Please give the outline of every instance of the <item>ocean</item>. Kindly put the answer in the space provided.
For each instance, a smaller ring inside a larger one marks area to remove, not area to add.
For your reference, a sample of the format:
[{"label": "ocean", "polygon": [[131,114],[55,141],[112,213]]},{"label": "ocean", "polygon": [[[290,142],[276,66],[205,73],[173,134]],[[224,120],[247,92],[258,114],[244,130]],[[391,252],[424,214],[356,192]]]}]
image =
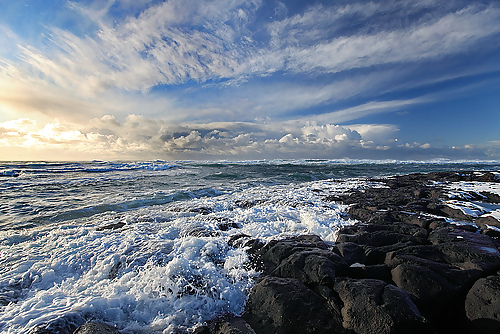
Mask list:
[{"label": "ocean", "polygon": [[124,333],[188,333],[205,321],[227,313],[239,314],[243,311],[248,292],[259,273],[248,266],[248,257],[244,249],[229,242],[242,235],[264,241],[302,234],[316,234],[332,244],[340,227],[356,223],[345,214],[346,206],[323,200],[326,196],[370,186],[369,178],[421,172],[459,170],[500,170],[500,164],[491,162],[397,162],[304,160],[280,161],[230,161],[62,162],[0,162],[0,333],[28,333],[35,327],[48,324],[56,328],[92,320],[101,321],[115,326]]}]

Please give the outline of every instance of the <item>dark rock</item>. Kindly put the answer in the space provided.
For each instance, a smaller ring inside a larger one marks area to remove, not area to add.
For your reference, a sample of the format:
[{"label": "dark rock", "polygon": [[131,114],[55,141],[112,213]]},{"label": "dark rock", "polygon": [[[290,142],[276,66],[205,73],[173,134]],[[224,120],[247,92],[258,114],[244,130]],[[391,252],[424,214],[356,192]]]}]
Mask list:
[{"label": "dark rock", "polygon": [[120,229],[121,228],[127,224],[123,222],[117,222],[119,223],[106,224],[108,225],[101,226],[96,228],[97,231],[112,230]]},{"label": "dark rock", "polygon": [[[426,230],[433,221],[433,218],[423,216],[416,213],[408,212],[403,212],[395,211],[390,213],[393,221],[403,222],[407,224],[416,225]],[[419,212],[423,211],[421,207],[417,208],[413,207],[411,211]]]},{"label": "dark rock", "polygon": [[91,321],[93,322],[88,322],[79,327],[73,334],[118,334],[120,333],[116,328],[104,323],[96,322]]},{"label": "dark rock", "polygon": [[189,210],[189,212],[202,214],[203,215],[207,215],[213,212],[211,208],[203,207],[199,207],[197,208],[193,208]]},{"label": "dark rock", "polygon": [[500,221],[491,216],[481,216],[483,217],[478,217],[474,222],[476,225],[483,229],[487,229],[489,225],[490,226],[493,226],[499,228],[500,228]]},{"label": "dark rock", "polygon": [[382,251],[375,247],[357,244],[352,242],[345,242],[337,244],[337,246],[347,265],[350,265],[354,263],[361,263],[366,265],[370,265],[379,264],[383,263],[385,259],[386,253]]},{"label": "dark rock", "polygon": [[496,271],[500,266],[500,253],[494,241],[488,236],[470,232],[451,226],[448,227],[435,229],[429,236],[429,240],[432,244],[436,245],[438,250],[443,254],[446,262],[455,264],[463,269],[476,269],[487,272]]},{"label": "dark rock", "polygon": [[72,333],[81,325],[86,322],[85,321],[82,316],[76,313],[71,313],[73,314],[68,314],[55,319],[47,323],[38,325],[29,332],[29,334],[68,334]]},{"label": "dark rock", "polygon": [[314,249],[327,250],[328,246],[317,236],[313,235],[303,235],[278,241],[274,240],[268,243],[264,246],[258,249],[252,256],[253,261],[257,266],[259,270],[263,270],[265,274],[269,274],[273,270],[284,260],[294,253],[300,251]]},{"label": "dark rock", "polygon": [[211,237],[219,235],[220,232],[207,229],[205,226],[201,226],[196,224],[191,224],[193,225],[187,226],[181,231],[180,235],[184,237],[188,236],[199,237]]},{"label": "dark rock", "polygon": [[500,276],[496,275],[480,279],[477,281],[468,293],[466,298],[465,305],[466,314],[471,323],[471,328],[474,333],[500,333]]},{"label": "dark rock", "polygon": [[335,285],[334,289],[338,294],[343,303],[343,306],[341,311],[343,319],[343,327],[360,334],[393,333],[403,333],[408,334],[415,333],[433,333],[432,329],[429,323],[420,313],[408,294],[404,291],[394,286],[378,280],[366,280],[344,279],[338,281]]},{"label": "dark rock", "polygon": [[495,229],[488,228],[488,229],[483,230],[482,233],[483,234],[490,237],[498,239],[500,239],[500,231]]},{"label": "dark rock", "polygon": [[201,326],[200,326],[195,329],[192,334],[211,334],[211,331],[209,327],[205,325]]},{"label": "dark rock", "polygon": [[449,217],[457,220],[464,221],[473,221],[474,217],[471,216],[464,213],[462,210],[453,208],[449,206],[445,205],[441,207],[439,215],[446,217]]},{"label": "dark rock", "polygon": [[361,279],[375,279],[383,281],[387,283],[392,283],[392,278],[391,269],[387,265],[381,264],[376,265],[356,265],[348,267],[348,272],[347,276],[352,278]]},{"label": "dark rock", "polygon": [[409,263],[405,263],[399,265],[392,270],[392,279],[398,287],[406,291],[410,294],[421,311],[431,320],[439,318],[449,305],[452,305],[452,301],[458,299],[461,293],[465,293],[467,287],[460,284],[468,278],[470,278],[469,283],[471,284],[478,277],[470,273],[469,277],[462,277],[465,275],[460,270],[442,266],[442,270],[437,270],[440,266],[436,265],[430,267]]},{"label": "dark rock", "polygon": [[218,228],[222,231],[226,231],[230,229],[236,228],[240,228],[238,224],[234,222],[222,222],[218,224]]},{"label": "dark rock", "polygon": [[338,255],[328,250],[313,248],[295,252],[281,262],[269,275],[286,278],[294,278],[298,279],[307,286],[326,285],[332,285],[337,272],[341,275],[345,272],[346,266],[342,258]]},{"label": "dark rock", "polygon": [[484,200],[487,202],[492,203],[500,203],[500,195],[486,191],[483,191],[479,193],[483,196],[484,196]]},{"label": "dark rock", "polygon": [[217,322],[213,331],[214,334],[256,334],[251,327],[243,318],[237,317],[231,317],[226,320],[221,321]]},{"label": "dark rock", "polygon": [[345,333],[341,325],[342,319],[335,318],[333,313],[326,300],[318,295],[307,287],[297,279],[270,277],[266,277],[254,286],[250,294],[243,317],[251,326],[257,334],[261,334],[274,333],[278,334],[309,333]]},{"label": "dark rock", "polygon": [[262,200],[237,200],[236,202],[235,200],[235,205],[240,208],[247,209],[251,208],[264,202],[266,201]]},{"label": "dark rock", "polygon": [[228,241],[228,245],[231,247],[235,248],[239,248],[244,247],[245,243],[246,243],[252,238],[248,235],[244,234],[237,234],[232,236],[231,236]]}]

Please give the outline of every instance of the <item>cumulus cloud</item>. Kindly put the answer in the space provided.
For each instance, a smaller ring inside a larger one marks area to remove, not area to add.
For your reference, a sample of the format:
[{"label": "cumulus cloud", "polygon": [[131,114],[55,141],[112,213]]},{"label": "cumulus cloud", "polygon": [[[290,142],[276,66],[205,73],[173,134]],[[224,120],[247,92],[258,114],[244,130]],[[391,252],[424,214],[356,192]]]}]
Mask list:
[{"label": "cumulus cloud", "polygon": [[[429,143],[400,143],[390,138],[397,130],[393,126],[374,124],[361,124],[349,127],[330,124],[302,123],[279,125],[271,123],[249,123],[227,122],[200,124],[173,124],[154,120],[138,115],[129,115],[124,122],[120,122],[110,114],[93,120],[87,124],[78,124],[58,121],[44,124],[25,119],[0,123],[0,143],[6,146],[8,152],[14,152],[12,148],[17,148],[19,152],[35,151],[39,154],[46,152],[46,159],[68,160],[67,151],[80,159],[87,156],[102,159],[232,159],[279,158],[371,158],[383,156],[389,157],[396,152],[401,156],[427,152],[438,157],[446,157],[447,150],[433,148]],[[453,148],[454,152],[466,156],[465,152],[469,152],[471,156],[478,153],[478,148]],[[498,150],[490,152],[490,155],[498,154]]]}]

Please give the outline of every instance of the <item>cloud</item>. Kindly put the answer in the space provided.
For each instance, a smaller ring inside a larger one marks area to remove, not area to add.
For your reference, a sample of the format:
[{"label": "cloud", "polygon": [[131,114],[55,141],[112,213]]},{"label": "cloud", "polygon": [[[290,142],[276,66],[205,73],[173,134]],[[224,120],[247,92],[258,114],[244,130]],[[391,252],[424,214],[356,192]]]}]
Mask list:
[{"label": "cloud", "polygon": [[69,160],[68,151],[75,157],[90,157],[94,159],[202,159],[319,158],[335,159],[344,158],[394,158],[395,154],[399,157],[443,157],[498,157],[499,150],[494,144],[487,147],[437,148],[427,143],[398,143],[393,136],[398,129],[391,125],[363,124],[347,127],[332,124],[320,125],[308,122],[291,124],[227,122],[199,124],[174,124],[150,119],[137,115],[129,115],[124,122],[120,122],[113,116],[107,115],[93,120],[87,124],[80,124],[57,121],[44,124],[25,119],[0,123],[0,143],[8,152],[25,153],[32,151],[38,154],[46,153],[44,159]]},{"label": "cloud", "polygon": [[356,68],[360,68],[392,63],[411,62],[438,58],[467,51],[482,38],[498,34],[500,30],[498,23],[500,19],[500,10],[496,8],[489,8],[480,11],[474,7],[469,7],[463,10],[449,14],[433,22],[429,22],[410,28],[378,32],[373,34],[354,35],[338,37],[328,41],[319,41],[313,45],[305,47],[301,44],[276,51],[282,53],[284,66],[288,70],[295,72],[309,72],[313,71],[334,73]]},{"label": "cloud", "polygon": [[[204,2],[175,0],[151,6],[136,16],[126,17],[112,25],[101,18],[107,11],[91,11],[73,3],[81,12],[99,23],[100,28],[93,37],[88,35],[81,37],[56,27],[51,28],[51,42],[45,50],[28,47],[22,47],[22,59],[41,75],[61,87],[71,87],[87,94],[103,91],[112,87],[128,90],[146,91],[159,84],[173,85],[190,81],[228,80],[249,76],[258,76],[284,70],[296,73],[335,73],[347,70],[391,63],[411,62],[442,57],[467,51],[483,38],[500,33],[500,11],[497,7],[471,6],[434,17],[425,17],[406,26],[390,26],[378,31],[346,30],[347,19],[357,16],[361,18],[378,17],[379,22],[384,22],[380,16],[389,11],[389,5],[370,3],[366,4],[356,3],[339,6],[317,6],[307,9],[304,13],[269,23],[267,27],[270,38],[268,45],[256,39],[255,15],[261,1],[222,1]],[[404,1],[404,8],[423,9]],[[335,24],[336,30],[328,29]]]},{"label": "cloud", "polygon": [[[448,98],[458,91],[475,89],[470,83],[425,94],[414,89],[458,78],[487,73],[498,66],[491,55],[496,52],[496,40],[500,33],[500,7],[493,2],[435,1],[340,1],[321,5],[299,4],[287,7],[285,2],[266,3],[259,0],[217,0],[206,2],[191,0],[151,1],[109,0],[111,1],[69,2],[69,9],[82,18],[86,27],[94,27],[84,33],[76,26],[49,26],[41,41],[18,41],[9,27],[0,26],[8,51],[0,51],[0,110],[4,113],[37,121],[14,129],[3,123],[0,133],[4,147],[43,148],[62,152],[70,146],[76,151],[120,158],[173,157],[219,157],[317,155],[341,157],[350,155],[405,154],[409,149],[437,156],[459,152],[440,150],[421,138],[408,145],[394,141],[400,126],[388,124],[338,125],[348,123],[363,123],[363,118],[381,113],[398,112],[411,107]],[[462,152],[487,150],[491,156],[496,151],[485,147],[464,148]],[[491,52],[485,61],[479,58],[484,52]],[[15,53],[17,57],[6,57],[4,53]]]}]

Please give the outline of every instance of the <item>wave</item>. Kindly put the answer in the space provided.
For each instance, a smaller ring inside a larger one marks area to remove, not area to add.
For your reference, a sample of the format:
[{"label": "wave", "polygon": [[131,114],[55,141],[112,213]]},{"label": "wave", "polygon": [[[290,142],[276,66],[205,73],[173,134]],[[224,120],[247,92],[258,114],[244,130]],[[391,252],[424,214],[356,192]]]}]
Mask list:
[{"label": "wave", "polygon": [[177,168],[180,166],[163,161],[141,162],[108,162],[94,161],[92,162],[77,162],[73,163],[59,162],[36,162],[14,163],[4,163],[0,164],[0,176],[11,177],[16,177],[24,175],[37,174],[49,174],[72,173],[100,173],[126,171],[137,171],[141,170],[148,171],[162,171],[169,170],[173,168]]}]

